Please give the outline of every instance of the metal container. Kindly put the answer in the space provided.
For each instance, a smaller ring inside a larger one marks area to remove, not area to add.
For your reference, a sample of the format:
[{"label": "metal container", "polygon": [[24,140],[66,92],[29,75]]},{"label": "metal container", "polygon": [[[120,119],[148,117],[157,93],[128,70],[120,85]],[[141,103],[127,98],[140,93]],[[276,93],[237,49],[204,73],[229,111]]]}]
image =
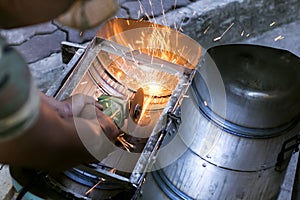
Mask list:
[{"label": "metal container", "polygon": [[167,135],[159,152],[157,160],[151,173],[142,189],[144,195],[143,199],[248,199],[276,199],[285,174],[286,167],[294,150],[298,148],[300,123],[299,124],[300,110],[300,59],[289,52],[273,48],[253,45],[234,44],[212,47],[207,52],[187,94],[188,98],[184,99],[181,106],[180,123]]}]

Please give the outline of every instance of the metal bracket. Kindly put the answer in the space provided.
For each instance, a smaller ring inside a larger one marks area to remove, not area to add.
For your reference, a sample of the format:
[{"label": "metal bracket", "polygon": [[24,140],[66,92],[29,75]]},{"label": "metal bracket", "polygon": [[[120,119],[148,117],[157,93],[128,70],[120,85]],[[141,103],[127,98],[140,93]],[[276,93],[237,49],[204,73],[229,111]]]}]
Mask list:
[{"label": "metal bracket", "polygon": [[283,144],[281,150],[278,155],[277,157],[277,161],[275,166],[275,170],[277,171],[281,171],[282,169],[282,164],[284,163],[285,159],[285,153],[291,151],[298,152],[299,150],[300,139],[300,135],[299,134],[295,136],[286,140]]},{"label": "metal bracket", "polygon": [[175,111],[176,112],[168,112],[167,115],[168,124],[165,131],[170,135],[172,135],[177,132],[181,123],[181,111],[179,106]]},{"label": "metal bracket", "polygon": [[85,46],[74,43],[68,42],[69,41],[64,41],[62,42],[61,43],[61,50],[62,60],[64,64],[68,64],[76,53],[78,49],[82,49],[85,50],[86,48]]}]

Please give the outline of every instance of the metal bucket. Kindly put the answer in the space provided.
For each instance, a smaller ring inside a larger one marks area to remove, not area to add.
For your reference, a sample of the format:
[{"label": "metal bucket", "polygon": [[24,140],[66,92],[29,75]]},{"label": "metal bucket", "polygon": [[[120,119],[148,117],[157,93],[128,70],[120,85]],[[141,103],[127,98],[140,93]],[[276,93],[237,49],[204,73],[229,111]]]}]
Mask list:
[{"label": "metal bucket", "polygon": [[300,97],[300,59],[287,51],[261,46],[237,44],[212,47],[204,57],[202,66],[197,72],[187,94],[188,98],[184,99],[181,106],[181,122],[177,131],[170,132],[165,139],[160,151],[154,168],[143,187],[143,199],[259,199],[275,199],[279,192],[291,154],[298,145],[300,107],[299,103]]}]

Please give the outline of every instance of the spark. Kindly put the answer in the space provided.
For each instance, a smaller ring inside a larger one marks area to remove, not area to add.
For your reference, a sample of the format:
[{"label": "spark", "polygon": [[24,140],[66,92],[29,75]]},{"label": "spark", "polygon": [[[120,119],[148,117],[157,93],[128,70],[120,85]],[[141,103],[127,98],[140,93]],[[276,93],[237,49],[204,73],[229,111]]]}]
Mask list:
[{"label": "spark", "polygon": [[[100,178],[100,180],[92,187],[85,193],[85,196],[89,195],[95,188],[103,182],[106,181],[104,178]],[[112,169],[108,172],[115,173],[116,171],[116,169],[114,168]]]},{"label": "spark", "polygon": [[122,136],[126,135],[123,133],[121,134],[117,137],[117,139],[122,145],[125,149],[126,151],[130,152],[130,149],[134,149],[135,147],[134,145],[125,140],[126,139]]},{"label": "spark", "polygon": [[102,177],[96,184],[85,193],[86,196],[92,192],[99,184],[105,181],[104,177],[103,179]]},{"label": "spark", "polygon": [[247,37],[249,37],[250,36],[249,32],[246,36]]},{"label": "spark", "polygon": [[177,30],[177,26],[176,22],[174,22],[174,26],[173,24],[175,30]]},{"label": "spark", "polygon": [[284,39],[284,36],[278,35],[280,36],[278,36],[273,40],[276,41]]},{"label": "spark", "polygon": [[162,10],[163,21],[163,24],[167,26],[167,22],[165,12],[163,5],[163,1],[162,0],[160,1]]},{"label": "spark", "polygon": [[208,105],[207,101],[203,100],[205,101],[203,102],[205,106],[209,106]]},{"label": "spark", "polygon": [[142,52],[141,48],[138,48],[139,54],[142,54]]},{"label": "spark", "polygon": [[244,29],[241,33],[241,36],[244,36],[244,32],[245,34]]},{"label": "spark", "polygon": [[209,26],[204,30],[203,34],[206,34],[210,28],[210,26]]},{"label": "spark", "polygon": [[234,22],[232,23],[231,24],[222,34],[222,35],[216,38],[215,37],[213,41],[217,41],[222,39],[223,37],[230,29],[234,24]]},{"label": "spark", "polygon": [[270,27],[274,26],[276,23],[277,22],[272,22],[271,24],[270,22]]},{"label": "spark", "polygon": [[130,51],[134,51],[134,49],[130,43],[128,43],[128,48],[129,46]]}]

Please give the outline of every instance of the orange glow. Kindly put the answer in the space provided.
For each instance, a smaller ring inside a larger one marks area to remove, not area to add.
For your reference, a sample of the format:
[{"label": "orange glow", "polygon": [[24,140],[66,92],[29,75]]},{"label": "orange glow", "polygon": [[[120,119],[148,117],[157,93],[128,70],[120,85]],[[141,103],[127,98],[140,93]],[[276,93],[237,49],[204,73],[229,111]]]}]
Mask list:
[{"label": "orange glow", "polygon": [[[99,52],[98,57],[100,61],[110,60],[110,64],[104,65],[106,69],[114,78],[131,91],[137,91],[138,88],[143,88],[145,96],[144,108],[150,108],[152,105],[161,103],[165,105],[178,83],[179,79],[183,74],[177,73],[171,70],[167,64],[161,65],[156,63],[154,57],[186,68],[193,69],[197,66],[202,50],[201,46],[196,42],[187,36],[171,28],[157,24],[138,20],[118,19],[113,19],[102,26],[98,31],[97,36],[114,42],[126,48],[122,49],[122,53],[117,56],[104,51]],[[150,56],[147,65],[134,56],[144,54]],[[126,58],[121,55],[130,55]],[[151,67],[155,64],[156,67]]]}]

